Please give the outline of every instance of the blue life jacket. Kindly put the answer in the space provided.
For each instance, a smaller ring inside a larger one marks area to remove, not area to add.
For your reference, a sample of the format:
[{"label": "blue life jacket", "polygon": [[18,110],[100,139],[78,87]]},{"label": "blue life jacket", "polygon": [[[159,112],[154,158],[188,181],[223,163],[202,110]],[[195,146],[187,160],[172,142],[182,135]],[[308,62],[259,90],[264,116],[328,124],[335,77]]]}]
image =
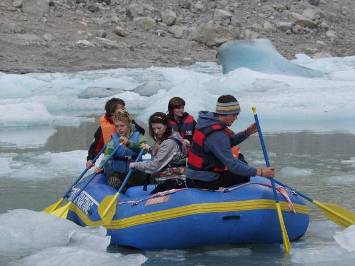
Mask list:
[{"label": "blue life jacket", "polygon": [[[129,170],[129,164],[130,162],[135,160],[138,154],[126,146],[125,145],[121,145],[119,140],[121,136],[117,133],[113,135],[112,134],[112,139],[114,142],[116,148],[119,144],[120,146],[116,151],[112,158],[108,163],[109,169],[110,167],[110,171],[114,172],[123,173],[127,173]],[[140,134],[137,130],[130,136],[129,141],[132,143],[138,143],[140,138]]]}]

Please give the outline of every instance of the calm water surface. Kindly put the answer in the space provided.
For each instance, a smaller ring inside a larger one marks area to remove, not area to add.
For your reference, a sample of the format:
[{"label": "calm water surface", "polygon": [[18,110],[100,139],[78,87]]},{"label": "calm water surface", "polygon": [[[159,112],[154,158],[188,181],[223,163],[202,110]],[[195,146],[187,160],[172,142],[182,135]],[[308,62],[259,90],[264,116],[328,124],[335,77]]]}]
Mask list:
[{"label": "calm water surface", "polygon": [[[277,175],[281,181],[309,195],[318,200],[337,203],[352,209],[355,205],[354,189],[355,179],[355,167],[353,162],[355,154],[355,136],[343,133],[336,133],[322,134],[314,132],[298,132],[267,135],[265,137],[271,163],[277,170]],[[181,250],[150,252],[143,253],[148,259],[144,265],[264,265],[301,265],[289,258],[285,258],[278,246],[260,246],[247,245],[241,246],[206,247],[190,250]],[[59,198],[76,177],[72,176],[66,176],[51,178],[57,169],[53,169],[48,173],[48,178],[30,180],[4,177],[0,179],[0,213],[15,209],[26,209],[38,211],[42,209]],[[23,153],[58,152],[87,149],[96,128],[95,123],[85,123],[78,128],[65,127],[57,128],[57,132],[49,138],[44,147],[28,149],[19,149],[11,147],[0,147],[0,153],[17,153],[19,157]],[[263,166],[263,158],[257,137],[252,137],[240,146],[250,165]],[[318,239],[318,231],[312,229],[298,242],[292,245],[298,249],[313,247],[316,249],[323,245],[327,245],[327,241],[323,242]],[[311,216],[313,222],[326,221],[320,212],[312,207]],[[13,259],[13,255],[9,256],[0,253],[0,265],[8,264]],[[132,252],[126,250],[111,248],[109,252],[120,252],[126,254]],[[337,265],[351,265],[345,262]],[[322,253],[318,256],[326,256]]]}]

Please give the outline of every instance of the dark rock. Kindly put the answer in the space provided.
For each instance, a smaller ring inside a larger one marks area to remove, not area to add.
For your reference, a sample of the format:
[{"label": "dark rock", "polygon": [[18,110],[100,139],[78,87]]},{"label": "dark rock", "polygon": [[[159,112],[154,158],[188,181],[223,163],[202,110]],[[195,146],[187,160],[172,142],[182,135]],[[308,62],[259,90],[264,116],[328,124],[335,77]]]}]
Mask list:
[{"label": "dark rock", "polygon": [[320,0],[308,0],[308,1],[311,5],[318,6],[320,4]]}]

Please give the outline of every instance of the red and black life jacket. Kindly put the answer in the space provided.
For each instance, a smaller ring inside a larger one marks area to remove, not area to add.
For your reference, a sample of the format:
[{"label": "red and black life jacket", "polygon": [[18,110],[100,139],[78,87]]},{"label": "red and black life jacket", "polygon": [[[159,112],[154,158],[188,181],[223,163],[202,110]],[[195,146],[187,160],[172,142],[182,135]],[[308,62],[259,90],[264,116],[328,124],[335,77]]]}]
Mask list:
[{"label": "red and black life jacket", "polygon": [[235,134],[224,125],[219,123],[216,123],[212,125],[201,129],[195,129],[194,133],[191,147],[188,153],[188,168],[199,171],[210,171],[219,173],[223,172],[227,170],[226,166],[215,156],[211,153],[204,150],[205,140],[207,136],[214,132],[219,131],[224,131],[230,139]]},{"label": "red and black life jacket", "polygon": [[194,120],[193,116],[192,116],[187,113],[185,113],[181,120],[179,122],[174,119],[170,118],[169,121],[169,122],[171,126],[175,131],[179,132],[182,138],[185,139],[189,140],[191,143],[192,139],[194,130]]}]

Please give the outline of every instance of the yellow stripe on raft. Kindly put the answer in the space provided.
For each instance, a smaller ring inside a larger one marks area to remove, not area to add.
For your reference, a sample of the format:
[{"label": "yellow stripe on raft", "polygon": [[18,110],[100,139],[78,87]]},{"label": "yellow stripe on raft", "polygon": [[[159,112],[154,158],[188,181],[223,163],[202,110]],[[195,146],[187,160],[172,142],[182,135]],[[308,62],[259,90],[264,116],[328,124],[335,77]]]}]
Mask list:
[{"label": "yellow stripe on raft", "polygon": [[[113,220],[109,225],[105,226],[108,229],[122,229],[134,226],[140,225],[187,216],[199,214],[239,211],[250,211],[264,209],[276,210],[275,202],[272,200],[248,200],[246,201],[223,202],[213,203],[205,203],[188,205],[149,213],[142,214],[117,220]],[[92,221],[75,205],[71,203],[70,209],[77,214],[84,223],[88,226],[102,226],[102,221]],[[294,206],[296,213],[308,214],[309,210],[307,206],[304,205],[294,204]],[[283,212],[289,212],[287,203],[281,201],[280,205]]]}]

